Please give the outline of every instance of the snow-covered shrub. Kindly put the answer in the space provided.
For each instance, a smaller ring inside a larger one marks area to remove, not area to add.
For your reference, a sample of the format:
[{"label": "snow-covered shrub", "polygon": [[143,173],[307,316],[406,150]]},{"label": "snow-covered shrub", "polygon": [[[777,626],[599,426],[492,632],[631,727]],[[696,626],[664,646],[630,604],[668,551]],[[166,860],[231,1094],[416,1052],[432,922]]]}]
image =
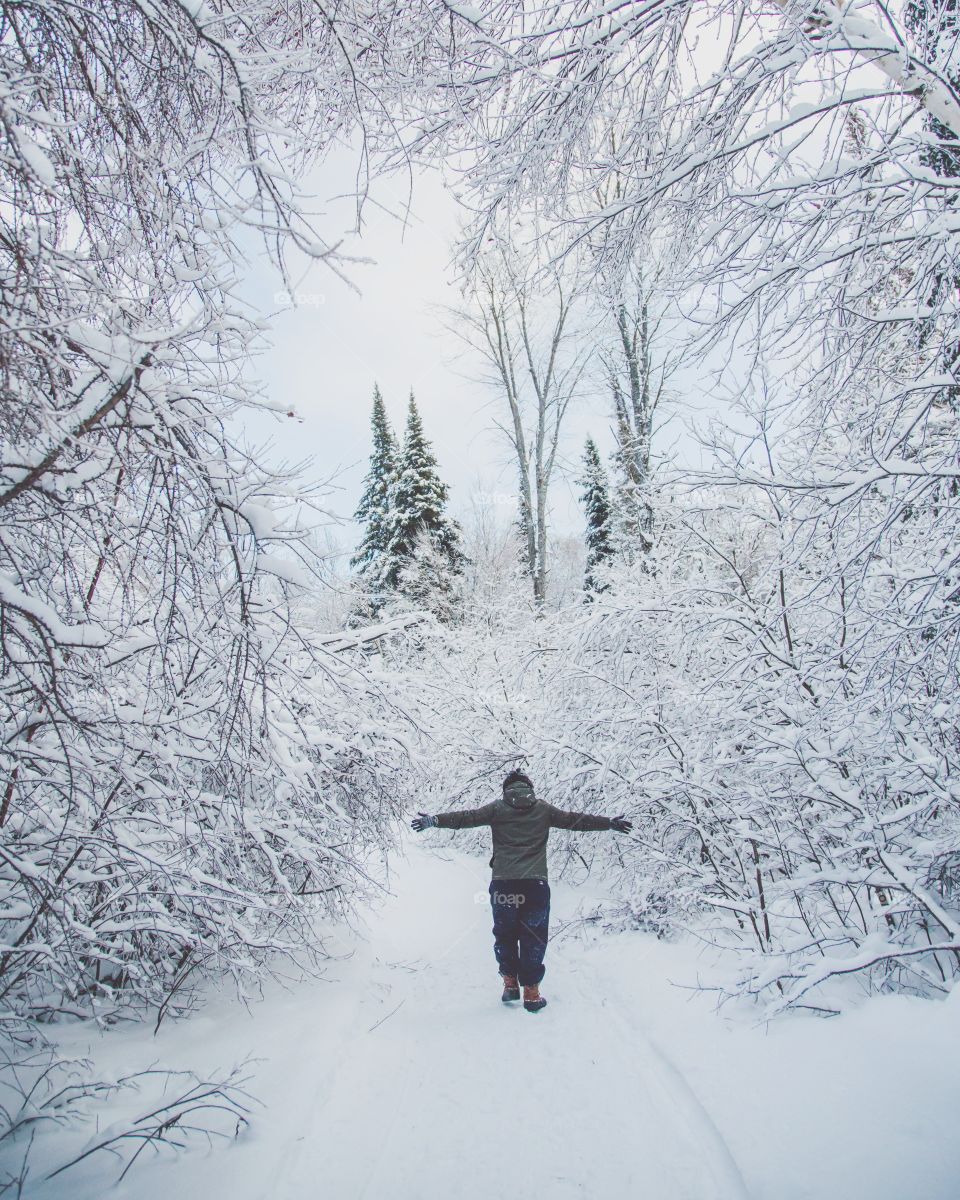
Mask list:
[{"label": "snow-covered shrub", "polygon": [[[270,533],[267,506],[255,482],[190,470],[191,458],[168,471],[162,461],[130,453],[122,457],[123,485],[89,480],[42,515],[51,537],[45,545],[29,535],[46,497],[31,492],[12,508],[7,528],[3,605],[4,792],[1,816],[4,953],[0,962],[0,992],[12,1011],[40,1016],[57,1011],[110,1011],[117,1003],[180,1004],[189,992],[183,985],[210,970],[253,976],[272,949],[294,951],[309,938],[309,919],[318,906],[332,910],[349,901],[360,878],[351,865],[369,846],[382,844],[404,766],[404,752],[375,731],[385,701],[360,664],[326,649],[294,620],[283,575],[293,575],[296,540],[277,509]],[[197,462],[216,462],[224,451],[196,431]],[[106,507],[110,524],[97,525]]]}]

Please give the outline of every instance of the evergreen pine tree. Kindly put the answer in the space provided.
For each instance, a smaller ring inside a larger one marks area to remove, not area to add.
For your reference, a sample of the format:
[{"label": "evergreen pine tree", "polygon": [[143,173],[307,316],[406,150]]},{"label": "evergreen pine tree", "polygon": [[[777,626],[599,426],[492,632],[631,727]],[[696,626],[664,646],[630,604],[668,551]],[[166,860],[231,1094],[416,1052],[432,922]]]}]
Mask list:
[{"label": "evergreen pine tree", "polygon": [[[935,69],[955,94],[960,88],[960,68],[957,64],[956,46],[960,35],[960,0],[909,0],[904,11],[907,26],[917,43],[921,57]],[[920,161],[939,177],[949,180],[960,174],[960,153],[954,133],[927,110],[924,120],[930,139],[920,150]],[[951,303],[960,285],[960,275],[949,257],[944,257],[945,269],[933,271],[925,300],[933,311]],[[960,360],[960,344],[949,344],[944,348],[942,374],[954,376]],[[954,409],[960,406],[960,387],[955,384],[944,389],[943,398]],[[942,202],[948,211],[956,212],[957,200],[955,189],[948,187],[942,194]],[[920,344],[925,345],[935,333],[936,323],[931,321],[920,324]]]},{"label": "evergreen pine tree", "polygon": [[581,496],[587,520],[586,539],[587,556],[585,572],[584,589],[589,599],[593,593],[604,590],[606,585],[598,580],[598,569],[615,553],[612,532],[612,516],[609,487],[606,474],[596,445],[592,438],[588,437],[585,445],[584,462],[584,474],[580,481],[583,490]]},{"label": "evergreen pine tree", "polygon": [[[460,527],[445,512],[448,490],[437,474],[437,461],[426,438],[414,398],[411,393],[403,450],[398,463],[390,501],[389,533],[381,578],[383,586],[434,610],[438,607],[429,602],[428,591],[451,591],[465,564]],[[422,579],[421,563],[428,574]],[[446,607],[448,595],[440,607]]]},{"label": "evergreen pine tree", "polygon": [[390,505],[398,462],[398,450],[395,437],[390,427],[381,393],[375,384],[372,417],[372,451],[363,494],[355,514],[355,520],[365,525],[365,531],[351,562],[365,591],[374,594],[367,600],[366,615],[373,615],[380,605],[377,595],[384,587],[384,574],[390,535]]},{"label": "evergreen pine tree", "polygon": [[[933,66],[934,70],[942,73],[943,80],[955,91],[960,87],[960,68],[957,63],[955,48],[960,31],[960,0],[909,0],[903,11],[907,26],[917,42],[922,59]],[[948,178],[956,177],[960,168],[960,155],[953,132],[928,110],[924,115],[924,122],[934,139],[921,148],[920,159],[939,176]]]},{"label": "evergreen pine tree", "polygon": [[421,528],[415,539],[412,557],[401,567],[397,591],[414,608],[430,611],[439,621],[449,624],[455,621],[462,609],[462,571],[452,570],[450,560],[439,548],[425,528]]}]

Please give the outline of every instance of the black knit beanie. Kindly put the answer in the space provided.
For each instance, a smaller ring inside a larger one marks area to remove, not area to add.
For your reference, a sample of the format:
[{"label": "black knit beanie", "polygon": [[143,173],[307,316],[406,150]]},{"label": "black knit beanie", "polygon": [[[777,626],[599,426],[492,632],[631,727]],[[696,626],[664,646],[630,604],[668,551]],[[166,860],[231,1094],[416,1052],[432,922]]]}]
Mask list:
[{"label": "black knit beanie", "polygon": [[503,781],[503,788],[505,789],[514,784],[523,784],[530,788],[534,787],[532,781],[526,774],[517,770],[513,770]]}]

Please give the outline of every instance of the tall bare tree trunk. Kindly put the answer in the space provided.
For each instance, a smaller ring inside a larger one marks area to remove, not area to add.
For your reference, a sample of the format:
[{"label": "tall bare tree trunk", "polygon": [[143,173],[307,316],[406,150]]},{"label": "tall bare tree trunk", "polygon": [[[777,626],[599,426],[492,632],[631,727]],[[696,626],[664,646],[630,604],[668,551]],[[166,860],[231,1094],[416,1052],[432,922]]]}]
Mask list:
[{"label": "tall bare tree trunk", "polygon": [[644,555],[653,547],[654,516],[650,493],[653,421],[673,365],[663,353],[653,354],[660,321],[651,303],[652,291],[650,283],[638,274],[633,295],[629,300],[621,296],[609,305],[611,329],[607,350],[602,354],[613,401],[617,457],[621,478],[619,502],[621,534],[627,548],[634,548]]},{"label": "tall bare tree trunk", "polygon": [[503,258],[491,269],[481,270],[472,308],[456,312],[455,331],[483,356],[490,373],[489,381],[505,399],[508,417],[496,423],[511,445],[518,472],[518,502],[523,554],[537,607],[545,604],[549,574],[549,491],[555,473],[557,453],[564,420],[588,362],[590,352],[578,345],[570,326],[571,311],[580,299],[578,293],[568,294],[560,278],[554,275],[551,287],[539,282],[535,291],[526,278],[518,278],[504,248]]}]

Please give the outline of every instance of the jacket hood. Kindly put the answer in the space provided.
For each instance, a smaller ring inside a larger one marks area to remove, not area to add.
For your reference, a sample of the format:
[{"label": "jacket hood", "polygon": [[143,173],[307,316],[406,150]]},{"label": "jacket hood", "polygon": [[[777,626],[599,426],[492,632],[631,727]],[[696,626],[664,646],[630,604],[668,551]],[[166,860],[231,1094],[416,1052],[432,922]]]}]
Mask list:
[{"label": "jacket hood", "polygon": [[518,781],[503,787],[503,799],[511,807],[520,811],[530,810],[536,802],[536,796],[534,790],[529,784]]}]

